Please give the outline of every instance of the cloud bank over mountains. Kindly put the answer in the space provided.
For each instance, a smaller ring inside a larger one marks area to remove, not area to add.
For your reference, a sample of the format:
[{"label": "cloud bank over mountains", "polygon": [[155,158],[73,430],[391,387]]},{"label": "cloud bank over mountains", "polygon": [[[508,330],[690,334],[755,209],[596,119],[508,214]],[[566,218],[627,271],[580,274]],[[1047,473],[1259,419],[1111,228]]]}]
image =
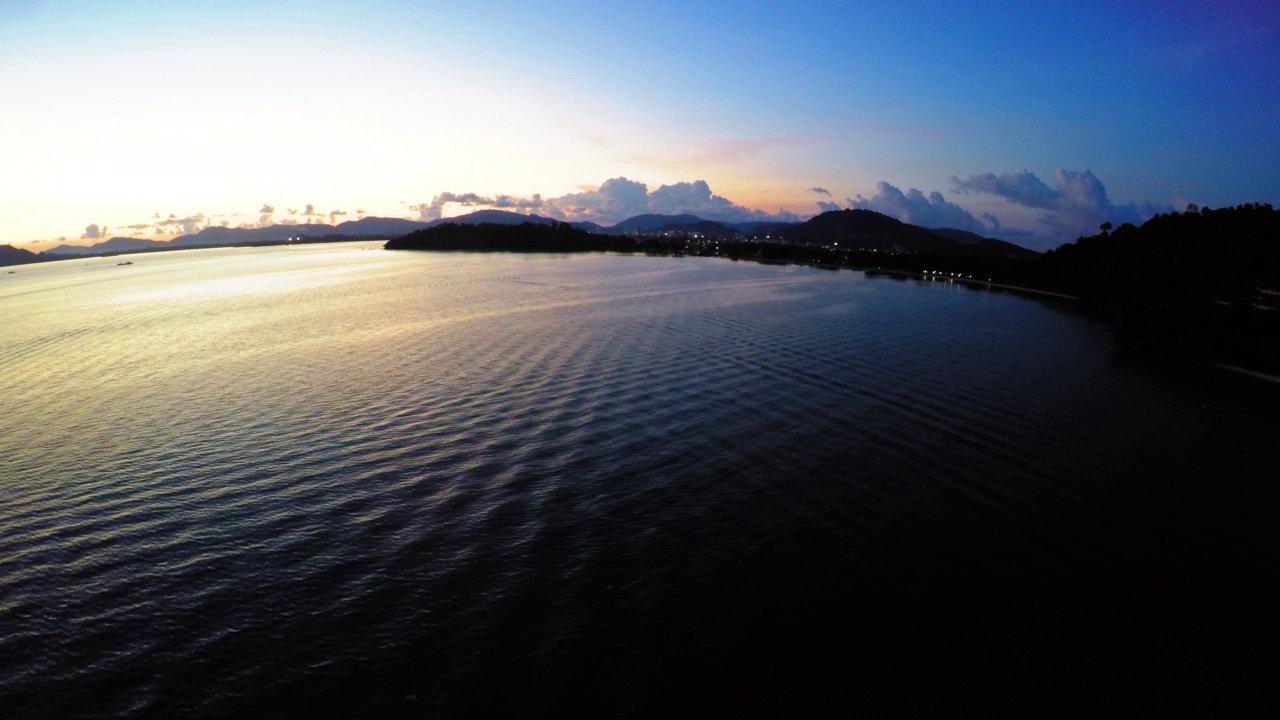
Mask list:
[{"label": "cloud bank over mountains", "polygon": [[1050,236],[1064,242],[1072,240],[1081,235],[1093,235],[1103,222],[1140,224],[1154,215],[1175,210],[1171,205],[1148,202],[1117,205],[1110,200],[1102,182],[1089,170],[1073,171],[1059,169],[1056,173],[1056,186],[1050,186],[1026,169],[997,176],[991,173],[972,175],[966,179],[951,176],[953,191],[963,194],[985,194],[999,197],[1015,205],[1040,210],[1038,220],[1047,229]]},{"label": "cloud bank over mountains", "polygon": [[804,218],[797,213],[781,209],[774,213],[744,207],[713,193],[705,180],[662,185],[651,191],[646,183],[618,177],[607,180],[595,189],[549,198],[536,194],[528,198],[499,195],[491,197],[468,193],[441,192],[429,202],[411,206],[411,210],[417,211],[421,220],[433,220],[441,217],[445,205],[480,206],[534,213],[561,220],[590,221],[605,225],[611,225],[638,214],[693,214],[708,220],[729,222],[772,221],[796,222]]},{"label": "cloud bank over mountains", "polygon": [[[1154,215],[1175,210],[1171,205],[1151,202],[1116,204],[1111,201],[1102,182],[1089,169],[1077,171],[1058,169],[1055,175],[1056,183],[1051,186],[1026,169],[996,176],[992,173],[972,175],[965,179],[951,176],[951,193],[963,195],[988,195],[1000,198],[1016,207],[1038,210],[1035,228],[1011,228],[992,212],[984,212],[976,216],[969,210],[948,200],[938,191],[926,193],[912,187],[905,192],[886,181],[877,182],[875,193],[867,198],[860,194],[846,200],[848,208],[873,210],[909,223],[929,228],[952,228],[1013,240],[1029,246],[1051,248],[1097,232],[1103,222],[1140,224]],[[840,209],[835,202],[817,201],[820,211]]]},{"label": "cloud bank over mountains", "polygon": [[[815,185],[804,189],[814,201],[816,213],[804,214],[782,209],[773,213],[743,206],[713,192],[705,180],[664,184],[652,190],[647,184],[622,177],[610,178],[595,188],[553,197],[441,192],[425,203],[401,203],[422,222],[444,218],[447,207],[500,209],[571,221],[591,221],[607,227],[639,214],[689,214],[720,222],[800,222],[817,213],[850,208],[876,211],[908,223],[929,228],[953,228],[1014,241],[1027,246],[1047,249],[1096,232],[1102,222],[1139,224],[1155,214],[1174,210],[1171,205],[1152,203],[1114,204],[1103,184],[1090,170],[1058,170],[1052,186],[1025,169],[999,175],[988,173],[951,178],[950,194],[998,197],[1009,210],[1005,222],[988,210],[977,214],[945,197],[940,191],[904,190],[884,180],[878,182],[872,195],[855,194],[839,204],[829,189]],[[288,217],[277,217],[276,206],[264,202],[255,215],[154,215],[150,222],[122,226],[135,236],[150,228],[156,236],[192,234],[210,227],[236,225],[243,228],[320,223],[336,224],[349,214],[343,210],[320,211],[309,202],[300,210],[286,207]],[[108,228],[89,224],[81,239],[95,240],[107,237]]]},{"label": "cloud bank over mountains", "polygon": [[999,220],[989,214],[987,223],[982,222],[961,206],[948,202],[939,191],[932,191],[927,195],[915,188],[910,188],[906,193],[885,181],[877,182],[875,194],[870,197],[859,195],[847,200],[850,208],[871,210],[891,216],[908,223],[928,228],[953,228],[981,234],[991,234],[1000,228]]}]

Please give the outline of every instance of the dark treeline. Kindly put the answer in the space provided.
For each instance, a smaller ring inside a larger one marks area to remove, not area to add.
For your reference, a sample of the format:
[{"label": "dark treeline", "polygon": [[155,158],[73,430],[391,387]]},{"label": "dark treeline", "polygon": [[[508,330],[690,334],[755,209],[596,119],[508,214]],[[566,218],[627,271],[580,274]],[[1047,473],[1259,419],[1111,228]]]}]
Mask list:
[{"label": "dark treeline", "polygon": [[1158,215],[1139,227],[1127,223],[1112,231],[1110,224],[1104,224],[1100,233],[1050,251],[1027,268],[1027,283],[1077,296],[1084,307],[1115,320],[1123,339],[1212,359],[1280,372],[1280,302],[1280,213],[1267,204],[1248,204],[1214,210],[1189,207],[1187,212]]},{"label": "dark treeline", "polygon": [[390,249],[527,252],[615,252],[678,256],[703,256],[771,263],[801,263],[821,266],[909,273],[938,273],[960,279],[1062,293],[1078,298],[1080,308],[1115,322],[1123,342],[1280,373],[1280,237],[1280,213],[1267,204],[1248,204],[1216,210],[1189,208],[1188,212],[1158,215],[1141,226],[1104,224],[1100,232],[1046,253],[1010,252],[1008,244],[993,240],[968,244],[920,243],[914,251],[843,249],[831,244],[684,237],[602,235],[575,229],[567,224],[446,224],[410,233],[385,244]]},{"label": "dark treeline", "polygon": [[520,224],[499,224],[491,223],[469,224],[447,223],[412,232],[389,241],[384,245],[388,249],[403,249],[444,251],[560,253],[585,252],[635,252],[639,247],[634,239],[622,236],[592,234],[559,222],[544,224],[527,222]]}]

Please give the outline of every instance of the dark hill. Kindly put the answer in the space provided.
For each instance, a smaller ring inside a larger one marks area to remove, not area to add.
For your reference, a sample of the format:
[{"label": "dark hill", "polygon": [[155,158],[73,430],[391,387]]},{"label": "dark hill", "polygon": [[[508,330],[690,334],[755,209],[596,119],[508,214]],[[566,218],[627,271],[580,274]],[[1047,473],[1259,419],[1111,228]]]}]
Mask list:
[{"label": "dark hill", "polygon": [[391,237],[405,234],[428,226],[425,222],[399,218],[366,217],[358,220],[343,222],[334,227],[334,233],[343,235],[365,237]]},{"label": "dark hill", "polygon": [[703,222],[702,218],[689,214],[673,215],[651,214],[641,214],[622,221],[609,228],[611,232],[623,234],[649,233],[664,225],[683,224],[691,224]]},{"label": "dark hill", "polygon": [[952,239],[963,244],[977,244],[989,238],[985,237],[972,232],[951,228],[931,228],[929,229],[933,234]]},{"label": "dark hill", "polygon": [[955,240],[937,235],[927,230],[870,210],[854,209],[825,212],[799,225],[782,229],[780,233],[784,239],[793,242],[856,249],[921,253],[951,252],[960,244]]},{"label": "dark hill", "polygon": [[55,246],[44,251],[44,254],[53,255],[86,255],[118,253],[169,247],[169,243],[165,241],[122,237],[113,237],[107,240],[88,246],[64,245]]},{"label": "dark hill", "polygon": [[35,253],[6,244],[7,245],[0,245],[0,266],[6,266],[24,264],[41,261],[41,257]]},{"label": "dark hill", "polygon": [[1137,228],[1128,223],[1113,231],[1083,238],[1045,253],[1043,265],[1048,274],[1045,281],[1070,291],[1085,301],[1128,307],[1139,304],[1208,301],[1236,302],[1255,296],[1259,287],[1274,289],[1280,286],[1280,213],[1267,204],[1248,204],[1230,208],[1158,215]]},{"label": "dark hill", "polygon": [[1046,253],[1034,268],[1041,276],[1030,279],[1038,286],[1076,295],[1083,305],[1117,320],[1124,339],[1280,373],[1280,236],[1280,213],[1268,204],[1247,204],[1231,208],[1159,215],[1138,227],[1126,223],[1114,231],[1083,238]]},{"label": "dark hill", "polygon": [[567,223],[548,221],[543,223],[527,222],[519,224],[491,223],[443,223],[389,240],[384,247],[391,250],[418,250],[441,251],[558,253],[610,251],[634,252],[637,246],[633,239],[621,236],[597,235],[573,227]]},{"label": "dark hill", "polygon": [[548,225],[557,222],[549,218],[501,210],[481,210],[450,218],[441,218],[426,224],[430,226],[436,226],[444,224],[482,224],[480,223],[511,225],[519,225],[525,223]]}]

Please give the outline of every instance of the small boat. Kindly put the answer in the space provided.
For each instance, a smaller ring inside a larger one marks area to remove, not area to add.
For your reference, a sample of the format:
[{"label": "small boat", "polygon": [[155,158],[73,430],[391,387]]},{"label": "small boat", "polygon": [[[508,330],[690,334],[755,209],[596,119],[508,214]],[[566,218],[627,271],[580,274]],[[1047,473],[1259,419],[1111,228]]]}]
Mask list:
[{"label": "small boat", "polygon": [[123,266],[130,265],[134,264],[130,261],[124,261],[126,262],[121,262],[117,263],[117,266]]}]

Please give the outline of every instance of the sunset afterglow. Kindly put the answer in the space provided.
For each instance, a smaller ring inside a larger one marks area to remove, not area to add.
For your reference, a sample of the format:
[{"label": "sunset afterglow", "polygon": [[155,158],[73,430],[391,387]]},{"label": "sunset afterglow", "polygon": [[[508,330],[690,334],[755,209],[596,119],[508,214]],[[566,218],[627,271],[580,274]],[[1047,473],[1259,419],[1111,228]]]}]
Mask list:
[{"label": "sunset afterglow", "polygon": [[[1266,4],[1142,3],[1122,8],[883,4],[802,8],[714,3],[579,4],[462,6],[392,2],[181,5],[116,2],[19,2],[0,5],[0,83],[7,105],[0,117],[0,241],[39,250],[60,239],[85,243],[117,235],[163,239],[213,225],[326,222],[365,216],[416,218],[440,196],[508,197],[521,211],[568,219],[621,220],[607,211],[646,211],[650,204],[603,198],[561,199],[620,177],[658,189],[701,180],[728,204],[692,196],[686,208],[728,220],[773,216],[799,220],[834,207],[868,207],[925,226],[943,223],[1037,247],[1050,247],[1109,220],[1120,224],[1193,202],[1210,206],[1279,199],[1280,104],[1270,72],[1280,61],[1280,11]],[[488,206],[436,202],[445,215]]]}]

